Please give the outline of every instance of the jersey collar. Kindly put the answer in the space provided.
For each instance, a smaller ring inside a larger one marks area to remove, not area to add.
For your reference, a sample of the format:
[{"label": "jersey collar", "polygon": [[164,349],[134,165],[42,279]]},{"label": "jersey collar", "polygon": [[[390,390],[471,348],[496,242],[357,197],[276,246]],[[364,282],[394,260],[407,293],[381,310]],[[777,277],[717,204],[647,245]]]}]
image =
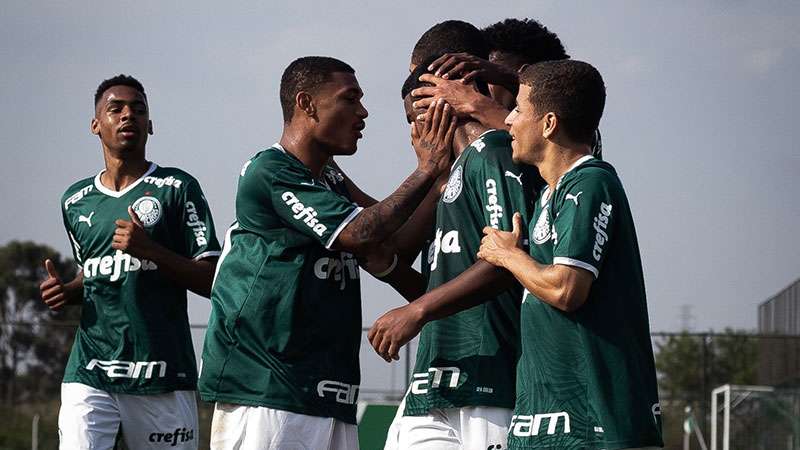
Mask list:
[{"label": "jersey collar", "polygon": [[582,164],[594,158],[592,155],[585,155],[574,162],[567,170],[558,180],[556,185],[556,189],[559,188],[564,177],[570,172]]},{"label": "jersey collar", "polygon": [[102,193],[115,198],[120,198],[139,184],[146,177],[156,170],[158,166],[154,163],[151,162],[150,166],[146,172],[134,182],[122,190],[116,191],[110,189],[104,186],[101,181],[101,176],[105,171],[105,169],[100,171],[96,176],[94,180],[95,187]]}]

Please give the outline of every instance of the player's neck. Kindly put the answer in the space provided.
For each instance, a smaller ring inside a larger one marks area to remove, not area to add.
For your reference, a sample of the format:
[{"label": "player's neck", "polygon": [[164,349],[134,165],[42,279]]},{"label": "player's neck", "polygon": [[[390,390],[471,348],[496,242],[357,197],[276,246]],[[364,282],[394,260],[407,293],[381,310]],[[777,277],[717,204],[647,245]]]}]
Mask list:
[{"label": "player's neck", "polygon": [[131,157],[122,158],[114,155],[106,149],[104,152],[105,168],[100,177],[100,182],[107,188],[114,191],[118,191],[122,190],[142,177],[152,164],[144,158],[144,151],[139,152]]},{"label": "player's neck", "polygon": [[583,157],[592,153],[589,146],[563,147],[553,143],[549,148],[545,150],[545,154],[541,163],[537,164],[540,174],[549,186],[552,192],[563,175],[567,173],[578,160]]},{"label": "player's neck", "polygon": [[456,158],[473,142],[484,133],[488,130],[488,128],[475,121],[469,121],[458,125],[454,133],[453,144],[454,157]]},{"label": "player's neck", "polygon": [[323,168],[330,159],[331,155],[317,143],[313,139],[310,133],[295,129],[290,125],[285,126],[279,143],[286,151],[294,156],[304,165],[309,169],[315,178],[319,178]]}]

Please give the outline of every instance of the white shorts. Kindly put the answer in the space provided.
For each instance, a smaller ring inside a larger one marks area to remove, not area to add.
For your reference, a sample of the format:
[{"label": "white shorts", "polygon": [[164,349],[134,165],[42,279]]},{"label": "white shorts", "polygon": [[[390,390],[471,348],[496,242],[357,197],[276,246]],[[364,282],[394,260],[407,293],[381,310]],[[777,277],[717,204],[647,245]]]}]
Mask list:
[{"label": "white shorts", "polygon": [[430,410],[427,416],[402,416],[405,405],[405,398],[398,407],[398,411],[389,429],[384,450],[490,450],[507,448],[507,436],[512,414],[512,409],[492,407],[467,407]]},{"label": "white shorts", "polygon": [[210,449],[215,450],[269,450],[273,449],[288,450],[358,450],[358,437],[357,426],[329,417],[312,416],[264,407],[238,405],[219,402],[215,404],[210,435]]},{"label": "white shorts", "polygon": [[120,431],[126,445],[130,450],[167,448],[172,449],[193,450],[198,448],[198,418],[195,391],[175,391],[163,394],[147,395],[135,395],[110,393],[79,383],[61,383],[61,406],[58,420],[60,449],[65,450],[113,449]]}]

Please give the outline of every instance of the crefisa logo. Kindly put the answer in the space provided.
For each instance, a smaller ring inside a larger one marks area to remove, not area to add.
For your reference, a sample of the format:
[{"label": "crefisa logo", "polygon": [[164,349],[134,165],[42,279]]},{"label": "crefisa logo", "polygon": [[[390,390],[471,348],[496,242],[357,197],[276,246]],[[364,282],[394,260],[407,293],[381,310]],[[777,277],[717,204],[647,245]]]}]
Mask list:
[{"label": "crefisa logo", "polygon": [[158,443],[166,443],[173,447],[180,443],[183,443],[194,440],[194,429],[178,428],[171,432],[166,433],[158,432],[154,432],[149,435],[149,442]]}]

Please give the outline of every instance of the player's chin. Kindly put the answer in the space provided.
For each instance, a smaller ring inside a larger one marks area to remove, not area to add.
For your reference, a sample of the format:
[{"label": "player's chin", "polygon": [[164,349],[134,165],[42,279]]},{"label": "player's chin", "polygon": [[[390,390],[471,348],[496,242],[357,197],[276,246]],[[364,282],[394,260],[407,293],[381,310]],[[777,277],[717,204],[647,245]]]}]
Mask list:
[{"label": "player's chin", "polygon": [[352,155],[357,152],[358,146],[358,139],[353,139],[345,142],[344,141],[339,145],[337,145],[338,149],[337,153],[343,155]]},{"label": "player's chin", "polygon": [[519,148],[518,144],[516,140],[512,140],[511,142],[512,154],[512,160],[513,162],[518,164],[521,162],[520,158],[521,156],[519,152]]}]

